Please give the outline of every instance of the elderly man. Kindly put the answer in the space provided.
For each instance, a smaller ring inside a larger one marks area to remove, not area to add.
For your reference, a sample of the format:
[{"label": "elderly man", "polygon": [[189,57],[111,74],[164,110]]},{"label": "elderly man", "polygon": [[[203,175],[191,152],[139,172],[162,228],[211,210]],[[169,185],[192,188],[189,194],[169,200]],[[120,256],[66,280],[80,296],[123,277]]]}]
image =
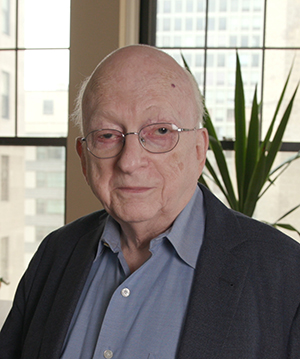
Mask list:
[{"label": "elderly man", "polygon": [[52,233],[44,240],[20,283],[12,310],[0,335],[0,359],[7,359],[78,359],[112,358],[127,359],[210,359],[214,358],[231,359],[295,359],[300,357],[300,248],[298,244],[276,230],[228,209],[205,188],[196,184],[204,165],[208,141],[207,131],[199,126],[204,113],[197,87],[190,75],[165,53],[147,46],[131,46],[116,51],[101,62],[92,75],[84,84],[79,98],[76,116],[82,128],[83,137],[77,140],[77,151],[81,159],[82,169],[88,184],[105,209],[82,218]]}]

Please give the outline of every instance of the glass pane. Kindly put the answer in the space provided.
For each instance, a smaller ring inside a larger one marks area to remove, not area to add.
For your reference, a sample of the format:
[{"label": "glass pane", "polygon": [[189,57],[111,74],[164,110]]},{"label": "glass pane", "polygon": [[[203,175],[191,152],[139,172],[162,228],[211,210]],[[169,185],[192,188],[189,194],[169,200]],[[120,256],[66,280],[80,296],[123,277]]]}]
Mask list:
[{"label": "glass pane", "polygon": [[[253,217],[261,221],[273,223],[291,209],[300,203],[299,179],[300,173],[300,161],[298,160],[291,164],[287,170],[276,180],[275,185],[270,188],[261,198],[257,203],[257,206]],[[224,151],[229,170],[236,193],[235,168],[235,162],[234,151]],[[299,208],[284,219],[281,223],[287,223],[292,225],[299,230],[300,230],[299,220],[300,208]],[[206,177],[207,182],[209,187],[214,194],[227,205],[228,204],[224,196],[218,187]],[[274,168],[293,155],[295,153],[283,152],[279,152],[273,167]],[[213,153],[209,149],[208,153],[208,157],[216,172],[219,174],[215,162]],[[291,231],[282,230],[283,232],[300,242],[300,238],[298,234]],[[203,171],[207,173],[206,169]]]},{"label": "glass pane", "polygon": [[1,0],[0,4],[1,8],[1,18],[0,23],[1,27],[0,32],[0,49],[10,48],[14,48],[16,44],[16,34],[15,30],[16,26],[16,0]]},{"label": "glass pane", "polygon": [[[228,50],[208,50],[207,55],[206,90],[205,95],[205,102],[219,138],[229,140],[235,138],[234,106],[235,86],[236,56],[236,52]],[[241,66],[246,105],[246,117],[249,122],[255,86],[261,82],[262,55],[260,50],[255,50],[249,51],[243,50],[239,50],[239,55]],[[259,98],[261,90],[259,85],[258,90],[258,98]]]},{"label": "glass pane", "polygon": [[64,224],[64,201],[65,147],[36,147],[0,146],[0,171],[1,175],[0,218],[0,244],[1,248],[0,277],[2,276],[11,284],[1,286],[0,299],[11,300],[13,296],[18,282],[39,244],[45,235]]},{"label": "glass pane", "polygon": [[0,92],[1,90],[0,99],[0,136],[14,136],[15,132],[15,51],[0,51]]},{"label": "glass pane", "polygon": [[183,1],[172,1],[158,0],[157,23],[156,42],[156,46],[161,47],[203,47],[205,43],[205,1],[193,1],[189,0]]},{"label": "glass pane", "polygon": [[208,46],[215,47],[257,47],[262,46],[263,40],[264,0],[248,1],[239,2],[235,1],[222,1],[209,1],[208,16]]},{"label": "glass pane", "polygon": [[267,1],[266,35],[266,46],[271,47],[299,47],[300,30],[299,27],[300,0],[287,1],[277,0],[273,0],[271,1]]},{"label": "glass pane", "polygon": [[70,26],[70,0],[54,0],[50,1],[44,0],[25,0],[19,2],[19,47],[24,48],[69,48]]},{"label": "glass pane", "polygon": [[19,54],[19,68],[18,109],[18,136],[49,137],[53,137],[66,136],[67,132],[68,116],[68,96],[69,74],[69,50],[27,50]]},{"label": "glass pane", "polygon": [[[276,123],[281,119],[300,79],[300,51],[286,50],[283,52],[279,50],[266,50],[265,57],[264,86],[264,98],[262,135],[265,136],[272,119],[291,66],[294,60],[293,70],[291,76],[282,105],[277,117],[278,121]],[[299,142],[300,126],[300,92],[298,91],[295,99],[294,104],[288,125],[285,132],[284,141],[290,142]]]},{"label": "glass pane", "polygon": [[[255,217],[261,220],[273,223],[283,215],[300,203],[299,179],[300,175],[300,160],[295,160],[289,167],[276,181],[274,185],[267,191],[259,201],[257,207],[255,214]],[[300,218],[300,208],[299,208],[280,222],[282,223],[287,223],[293,225],[299,232],[300,228],[299,216]],[[273,167],[274,168],[296,153],[284,152],[279,152]],[[298,234],[291,231],[281,230],[295,239],[300,242],[300,238]]]}]

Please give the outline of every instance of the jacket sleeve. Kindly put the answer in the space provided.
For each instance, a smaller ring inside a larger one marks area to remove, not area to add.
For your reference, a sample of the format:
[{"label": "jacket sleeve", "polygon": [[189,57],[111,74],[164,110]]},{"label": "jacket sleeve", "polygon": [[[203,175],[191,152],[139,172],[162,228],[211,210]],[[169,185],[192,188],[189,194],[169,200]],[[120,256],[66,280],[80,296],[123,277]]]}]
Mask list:
[{"label": "jacket sleeve", "polygon": [[299,303],[298,309],[294,318],[291,329],[290,334],[289,340],[288,355],[288,359],[298,359],[300,354],[300,305]]},{"label": "jacket sleeve", "polygon": [[33,281],[40,264],[44,252],[47,244],[47,239],[42,242],[42,243],[30,263],[18,286],[13,303],[12,308],[4,324],[0,333],[0,359],[17,359],[21,358],[22,346],[26,330],[30,324],[27,319],[26,310],[28,298]]},{"label": "jacket sleeve", "polygon": [[[81,218],[58,229],[50,234],[44,239],[29,265],[19,284],[14,301],[13,306],[0,334],[0,359],[17,359],[24,358],[29,359],[40,358],[39,353],[42,343],[47,342],[47,338],[44,337],[46,330],[48,334],[53,328],[57,329],[55,334],[59,333],[59,340],[63,340],[63,336],[78,300],[88,272],[94,258],[107,215],[105,211],[99,211]],[[54,322],[57,318],[55,312],[59,307],[64,316],[59,316],[60,328],[56,328]],[[70,289],[66,296],[64,293],[66,280]]]}]

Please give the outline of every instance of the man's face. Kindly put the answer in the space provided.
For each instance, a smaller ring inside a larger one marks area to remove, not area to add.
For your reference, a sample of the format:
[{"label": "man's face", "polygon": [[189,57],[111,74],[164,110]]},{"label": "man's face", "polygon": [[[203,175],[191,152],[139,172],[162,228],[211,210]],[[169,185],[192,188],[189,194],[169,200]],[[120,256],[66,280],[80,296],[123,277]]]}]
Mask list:
[{"label": "man's face", "polygon": [[[204,165],[207,145],[207,137],[206,130],[201,130],[181,133],[179,143],[171,152],[160,154],[149,153],[140,144],[137,135],[128,135],[123,150],[117,157],[108,159],[99,159],[90,154],[86,149],[85,145],[78,141],[77,149],[82,161],[83,172],[96,197],[100,200],[106,210],[120,223],[130,224],[141,222],[155,225],[155,223],[171,223],[185,206],[194,193],[198,178]],[[85,135],[94,130],[105,128],[115,129],[124,133],[131,132],[138,132],[143,126],[153,123],[166,122],[175,124],[179,127],[194,128],[196,120],[190,99],[182,91],[182,85],[179,78],[169,79],[167,75],[163,81],[157,73],[160,69],[151,64],[143,63],[137,59],[136,63],[132,60],[131,65],[119,71],[111,71],[109,78],[101,88],[87,93],[84,110],[85,128]]]}]

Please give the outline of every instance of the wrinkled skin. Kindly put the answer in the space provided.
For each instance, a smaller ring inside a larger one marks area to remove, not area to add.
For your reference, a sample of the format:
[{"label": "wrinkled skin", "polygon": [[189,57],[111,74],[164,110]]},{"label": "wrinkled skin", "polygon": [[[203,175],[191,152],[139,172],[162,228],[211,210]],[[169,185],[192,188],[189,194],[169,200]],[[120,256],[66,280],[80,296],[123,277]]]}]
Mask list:
[{"label": "wrinkled skin", "polygon": [[[141,146],[136,135],[128,135],[122,152],[117,157],[108,159],[99,159],[90,154],[79,138],[77,142],[77,151],[81,159],[83,173],[94,194],[101,202],[106,210],[120,223],[126,243],[132,243],[136,248],[148,245],[150,240],[169,227],[191,198],[195,190],[198,178],[203,168],[208,144],[208,136],[205,128],[194,131],[181,133],[179,142],[172,152],[161,154],[149,153]],[[100,64],[87,85],[83,99],[83,124],[84,136],[95,129],[110,128],[125,132],[136,132],[145,125],[157,122],[173,122],[179,127],[194,128],[197,122],[197,112],[190,82],[186,74],[172,58],[158,50],[143,46],[131,46],[117,51]]]}]

